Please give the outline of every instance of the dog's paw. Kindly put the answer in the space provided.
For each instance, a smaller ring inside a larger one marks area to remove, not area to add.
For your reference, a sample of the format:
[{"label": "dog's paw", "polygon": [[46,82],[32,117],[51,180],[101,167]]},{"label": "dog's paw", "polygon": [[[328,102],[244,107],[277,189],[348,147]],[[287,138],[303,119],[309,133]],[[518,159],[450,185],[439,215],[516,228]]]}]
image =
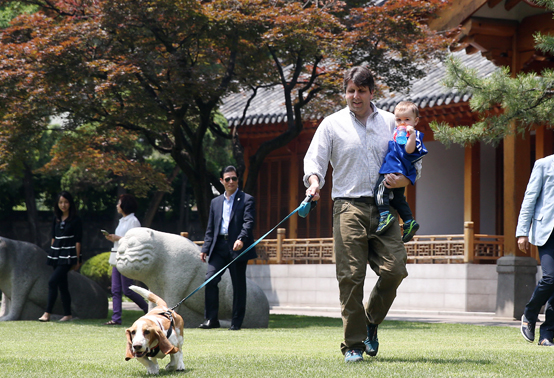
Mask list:
[{"label": "dog's paw", "polygon": [[157,365],[153,366],[151,366],[147,368],[147,373],[152,375],[156,375],[159,374],[159,366]]},{"label": "dog's paw", "polygon": [[166,371],[185,371],[185,367],[183,362],[181,361],[180,363],[176,364],[170,363],[165,366]]}]

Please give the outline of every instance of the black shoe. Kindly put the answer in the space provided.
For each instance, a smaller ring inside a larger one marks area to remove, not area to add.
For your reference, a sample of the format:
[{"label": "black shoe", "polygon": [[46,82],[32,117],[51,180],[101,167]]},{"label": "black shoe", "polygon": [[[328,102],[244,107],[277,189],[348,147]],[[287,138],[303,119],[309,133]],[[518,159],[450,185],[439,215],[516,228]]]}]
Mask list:
[{"label": "black shoe", "polygon": [[413,237],[419,228],[421,226],[414,220],[409,221],[411,222],[405,222],[403,226],[403,232],[402,241],[405,243],[409,242]]},{"label": "black shoe", "polygon": [[232,326],[227,330],[236,331],[237,331],[241,329],[240,327],[234,325],[230,325]]},{"label": "black shoe", "polygon": [[538,343],[539,346],[554,346],[554,343],[550,340],[546,338],[542,339],[540,339]]},{"label": "black shoe", "polygon": [[396,219],[396,217],[389,212],[387,212],[380,215],[379,223],[375,233],[379,235],[383,234],[389,227],[393,225],[393,223]]},{"label": "black shoe", "polygon": [[376,324],[372,324],[367,326],[367,337],[364,341],[364,343],[366,347],[365,351],[368,355],[373,357],[377,355],[379,346],[379,342],[377,336],[377,331],[378,325]]},{"label": "black shoe", "polygon": [[533,342],[535,338],[535,322],[529,322],[525,316],[526,315],[522,315],[521,322],[521,333],[525,340],[529,342]]},{"label": "black shoe", "polygon": [[200,325],[198,328],[203,329],[209,329],[220,328],[220,324],[218,320],[207,320],[201,324]]}]

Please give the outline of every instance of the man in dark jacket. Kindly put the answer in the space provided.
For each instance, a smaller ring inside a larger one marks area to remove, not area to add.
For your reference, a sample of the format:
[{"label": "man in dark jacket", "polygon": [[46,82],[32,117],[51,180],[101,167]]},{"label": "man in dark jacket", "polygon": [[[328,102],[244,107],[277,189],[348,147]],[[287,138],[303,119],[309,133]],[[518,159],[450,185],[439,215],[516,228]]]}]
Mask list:
[{"label": "man in dark jacket", "polygon": [[[239,255],[254,242],[252,233],[255,217],[255,202],[253,197],[238,189],[238,174],[236,168],[231,165],[222,169],[220,181],[225,186],[225,193],[213,199],[211,203],[208,223],[205,235],[203,248],[200,256],[203,262],[208,262],[208,268],[205,279],[209,279]],[[246,299],[246,269],[248,260],[258,257],[253,247],[249,252],[242,256],[229,267],[233,288],[233,303],[232,318],[230,330],[240,330],[245,315]],[[218,316],[219,302],[219,293],[218,284],[221,279],[223,272],[205,286],[205,321],[198,327],[203,329],[220,328]]]}]

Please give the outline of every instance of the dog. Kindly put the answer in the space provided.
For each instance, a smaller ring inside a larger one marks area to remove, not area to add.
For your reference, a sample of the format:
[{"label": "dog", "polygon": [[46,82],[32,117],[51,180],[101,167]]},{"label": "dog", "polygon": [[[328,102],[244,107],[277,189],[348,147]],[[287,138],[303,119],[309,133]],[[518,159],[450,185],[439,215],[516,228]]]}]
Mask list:
[{"label": "dog", "polygon": [[135,358],[145,366],[148,374],[159,374],[159,366],[157,360],[163,358],[169,354],[171,359],[165,369],[168,371],[185,371],[182,352],[184,323],[183,319],[179,314],[172,310],[168,309],[166,302],[155,294],[146,289],[132,285],[130,288],[151,302],[156,303],[156,307],[143,316],[136,320],[132,326],[126,330],[127,344],[125,361]]}]

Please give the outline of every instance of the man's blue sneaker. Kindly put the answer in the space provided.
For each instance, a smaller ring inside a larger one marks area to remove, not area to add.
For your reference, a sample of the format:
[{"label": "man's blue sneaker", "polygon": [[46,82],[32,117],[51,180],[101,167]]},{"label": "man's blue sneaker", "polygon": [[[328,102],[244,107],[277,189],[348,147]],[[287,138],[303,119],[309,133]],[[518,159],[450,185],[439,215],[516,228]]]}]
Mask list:
[{"label": "man's blue sneaker", "polygon": [[348,350],[345,354],[345,361],[346,363],[363,361],[363,354],[362,350],[356,349],[351,349],[353,350]]},{"label": "man's blue sneaker", "polygon": [[383,212],[385,213],[381,213],[378,226],[376,230],[376,234],[379,235],[385,232],[393,223],[395,221],[396,217],[389,212]]},{"label": "man's blue sneaker", "polygon": [[522,315],[521,322],[520,330],[522,335],[526,341],[531,342],[533,342],[535,338],[535,327],[536,323],[535,322],[531,322],[524,316],[526,315]]},{"label": "man's blue sneaker", "polygon": [[420,226],[415,220],[411,220],[406,222],[405,222],[403,226],[403,232],[402,241],[405,243],[409,242],[413,237],[419,228]]},{"label": "man's blue sneaker", "polygon": [[365,351],[368,355],[373,357],[377,355],[379,346],[379,342],[377,336],[377,331],[378,325],[376,324],[372,324],[367,326],[367,337],[364,341],[365,346],[366,344],[366,349]]}]

